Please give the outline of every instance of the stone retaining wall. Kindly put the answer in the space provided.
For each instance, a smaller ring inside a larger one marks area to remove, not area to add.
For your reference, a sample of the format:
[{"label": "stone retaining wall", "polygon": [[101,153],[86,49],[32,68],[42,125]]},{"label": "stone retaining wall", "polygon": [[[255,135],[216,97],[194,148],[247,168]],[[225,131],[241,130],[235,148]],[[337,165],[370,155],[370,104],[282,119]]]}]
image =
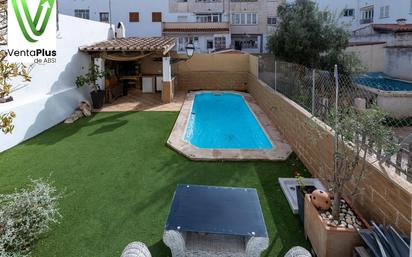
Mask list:
[{"label": "stone retaining wall", "polygon": [[[253,74],[249,74],[249,79],[248,86],[249,92],[255,99],[263,110],[274,123],[292,147],[294,151],[313,175],[322,179],[326,185],[327,183],[326,178],[331,176],[333,168],[333,135],[330,130],[323,122],[316,120],[304,109],[289,99],[276,92],[263,82],[257,79]],[[391,224],[401,231],[409,234],[411,231],[411,215],[412,185],[401,178],[386,167],[381,167],[377,164],[369,163],[365,176],[360,186],[360,194],[351,198],[356,208],[369,220],[373,220],[380,223]],[[349,195],[354,189],[354,184],[349,184],[346,189],[346,195]]]}]

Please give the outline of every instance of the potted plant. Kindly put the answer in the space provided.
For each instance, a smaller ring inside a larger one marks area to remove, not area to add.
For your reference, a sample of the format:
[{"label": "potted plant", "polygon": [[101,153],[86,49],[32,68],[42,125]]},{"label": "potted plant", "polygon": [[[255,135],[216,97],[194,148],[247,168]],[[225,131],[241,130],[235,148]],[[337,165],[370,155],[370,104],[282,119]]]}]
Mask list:
[{"label": "potted plant", "polygon": [[101,109],[104,103],[105,92],[100,87],[97,83],[97,80],[105,77],[106,76],[106,72],[101,70],[99,66],[93,63],[92,62],[89,66],[88,72],[86,74],[78,76],[76,79],[75,83],[77,87],[82,87],[86,85],[88,85],[91,87],[92,91],[90,92],[94,109]]},{"label": "potted plant", "polygon": [[30,82],[31,78],[29,74],[29,70],[24,64],[18,63],[11,63],[7,62],[5,52],[0,52],[0,103],[4,103],[12,101],[14,99],[9,95],[13,90],[13,85],[11,84],[11,80],[17,78],[21,78],[25,82]]},{"label": "potted plant", "polygon": [[352,197],[358,193],[360,183],[364,175],[366,168],[368,155],[376,149],[382,149],[384,156],[391,156],[397,150],[397,145],[393,139],[393,134],[392,130],[384,125],[386,114],[376,107],[360,111],[350,107],[332,115],[333,120],[335,124],[334,133],[335,139],[333,155],[334,166],[331,178],[327,181],[331,182],[332,207],[329,209],[318,209],[319,205],[313,203],[319,199],[311,198],[310,194],[305,197],[305,233],[318,257],[350,257],[355,246],[363,244],[357,232],[357,228],[369,227],[368,223],[344,195],[344,190],[347,183],[352,182],[353,188]]},{"label": "potted plant", "polygon": [[297,172],[295,177],[298,185],[296,187],[296,192],[298,207],[298,213],[301,223],[304,224],[304,207],[305,195],[307,194],[311,194],[316,188],[315,186],[306,184],[303,176],[302,176],[298,173]]}]

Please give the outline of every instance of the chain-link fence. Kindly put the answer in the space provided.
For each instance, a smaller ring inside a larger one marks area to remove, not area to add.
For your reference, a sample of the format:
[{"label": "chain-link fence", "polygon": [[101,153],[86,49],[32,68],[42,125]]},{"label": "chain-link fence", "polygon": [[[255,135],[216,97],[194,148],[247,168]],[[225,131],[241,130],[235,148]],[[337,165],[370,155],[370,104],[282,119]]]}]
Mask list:
[{"label": "chain-link fence", "polygon": [[300,105],[316,117],[331,125],[330,115],[336,106],[341,110],[347,107],[353,107],[357,109],[365,109],[377,106],[388,114],[384,124],[394,130],[394,139],[399,146],[399,151],[389,159],[380,149],[375,149],[374,155],[382,162],[394,167],[398,173],[412,183],[412,83],[387,77],[384,73],[370,73],[353,76],[339,74],[339,67],[332,67],[333,72],[306,68],[301,65],[276,60],[273,55],[261,55],[259,59],[259,78],[274,89]]}]

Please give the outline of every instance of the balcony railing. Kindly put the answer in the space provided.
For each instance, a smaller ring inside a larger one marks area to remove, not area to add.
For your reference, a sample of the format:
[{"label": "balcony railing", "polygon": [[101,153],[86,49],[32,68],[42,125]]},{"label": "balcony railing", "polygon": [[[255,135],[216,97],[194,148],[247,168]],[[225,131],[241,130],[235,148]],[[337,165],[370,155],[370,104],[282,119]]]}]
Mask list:
[{"label": "balcony railing", "polygon": [[369,18],[367,19],[362,19],[360,20],[360,24],[366,24],[373,23],[373,18]]},{"label": "balcony railing", "polygon": [[163,22],[162,25],[162,32],[165,34],[172,33],[218,33],[216,32],[225,33],[229,33],[230,31],[230,24],[227,22],[200,23],[198,22]]}]

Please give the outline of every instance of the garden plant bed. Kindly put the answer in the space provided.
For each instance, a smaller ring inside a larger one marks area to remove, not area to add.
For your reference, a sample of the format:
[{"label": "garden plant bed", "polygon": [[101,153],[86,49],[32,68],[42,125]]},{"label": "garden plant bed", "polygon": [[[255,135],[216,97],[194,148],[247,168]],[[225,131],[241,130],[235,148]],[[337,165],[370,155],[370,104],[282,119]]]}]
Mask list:
[{"label": "garden plant bed", "polygon": [[[312,204],[311,197],[308,193],[305,197],[305,219],[304,223],[305,229],[305,235],[311,243],[313,249],[318,257],[351,257],[354,247],[364,244],[355,227],[353,228],[349,228],[341,223],[334,225],[329,224],[321,215],[326,213],[320,213],[316,207]],[[365,228],[369,228],[369,225],[365,219],[353,207],[346,198],[345,202],[357,217],[357,219],[362,223],[361,226]],[[333,221],[329,221],[329,223],[333,223]]]},{"label": "garden plant bed", "polygon": [[365,228],[365,226],[359,217],[357,213],[345,199],[341,199],[339,219],[337,220],[333,218],[332,213],[332,209],[327,210],[325,211],[319,210],[319,213],[324,222],[328,225],[332,227],[339,227],[353,229],[353,228],[360,229]]}]

